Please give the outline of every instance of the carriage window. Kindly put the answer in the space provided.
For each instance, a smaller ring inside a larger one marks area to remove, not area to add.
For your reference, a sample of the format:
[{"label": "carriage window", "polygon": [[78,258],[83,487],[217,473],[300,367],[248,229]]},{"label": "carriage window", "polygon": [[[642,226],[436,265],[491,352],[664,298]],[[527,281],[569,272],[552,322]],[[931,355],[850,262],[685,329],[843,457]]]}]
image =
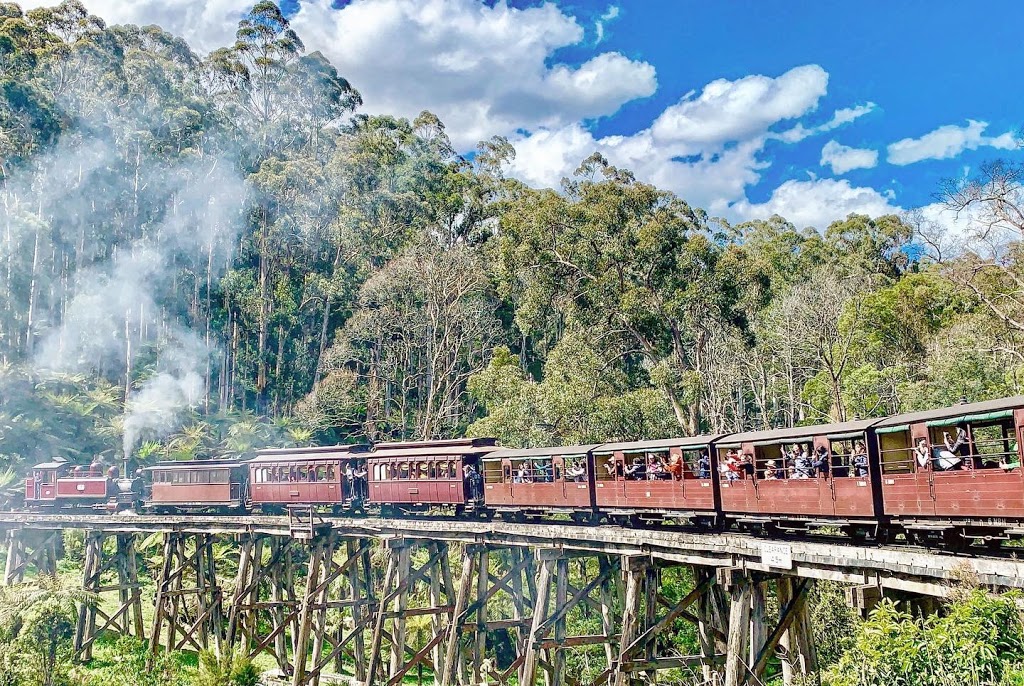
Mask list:
[{"label": "carriage window", "polygon": [[880,430],[876,432],[879,444],[882,473],[887,474],[908,474],[914,471],[913,466],[914,462],[909,430],[903,430],[884,433]]},{"label": "carriage window", "polygon": [[1002,465],[1006,468],[1011,468],[1018,463],[1016,442],[1014,438],[1012,425],[1006,424],[998,424],[986,426],[972,426],[970,432],[973,440],[974,452],[978,455],[979,468],[997,468]]},{"label": "carriage window", "polygon": [[335,469],[333,465],[328,465],[326,469],[326,481],[336,481],[336,474]]},{"label": "carriage window", "polygon": [[399,474],[398,479],[409,479],[409,463],[401,463],[399,467]]}]

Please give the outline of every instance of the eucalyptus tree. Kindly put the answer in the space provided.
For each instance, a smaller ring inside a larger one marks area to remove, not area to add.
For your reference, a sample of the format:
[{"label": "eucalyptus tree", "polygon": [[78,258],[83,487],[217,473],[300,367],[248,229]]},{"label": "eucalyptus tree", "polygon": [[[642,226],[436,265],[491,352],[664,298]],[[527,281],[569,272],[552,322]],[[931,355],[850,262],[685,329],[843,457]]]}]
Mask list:
[{"label": "eucalyptus tree", "polygon": [[742,255],[709,230],[704,213],[670,194],[638,181],[629,172],[613,167],[597,154],[584,162],[575,179],[565,182],[563,193],[522,189],[509,202],[499,228],[496,276],[501,291],[514,305],[517,325],[527,337],[558,337],[569,319],[584,325],[592,341],[617,340],[621,361],[636,360],[633,369],[660,389],[672,405],[678,424],[691,433],[702,429],[701,384],[700,373],[714,327],[725,321],[744,325],[738,308]]}]

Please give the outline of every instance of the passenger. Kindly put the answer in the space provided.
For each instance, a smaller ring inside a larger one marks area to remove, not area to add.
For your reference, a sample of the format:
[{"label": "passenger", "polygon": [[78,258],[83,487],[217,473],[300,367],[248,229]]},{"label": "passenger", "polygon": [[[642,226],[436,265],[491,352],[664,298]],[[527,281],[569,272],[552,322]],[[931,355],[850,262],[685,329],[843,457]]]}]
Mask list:
[{"label": "passenger", "polygon": [[537,481],[547,483],[552,482],[551,465],[547,460],[534,460],[534,465],[537,475]]},{"label": "passenger", "polygon": [[730,450],[726,454],[725,460],[720,466],[719,470],[721,474],[725,476],[726,480],[731,481],[735,481],[739,479],[739,470],[738,468],[739,462],[736,451]]},{"label": "passenger", "polygon": [[931,462],[931,456],[927,444],[927,440],[924,438],[919,438],[913,451],[914,457],[918,470],[927,469]]},{"label": "passenger", "polygon": [[362,463],[357,465],[352,472],[354,483],[354,488],[356,497],[360,502],[365,501],[368,497],[368,472],[366,464]]},{"label": "passenger", "polygon": [[346,463],[344,473],[343,494],[343,498],[354,499],[359,498],[356,492],[355,477],[354,470],[351,463]]},{"label": "passenger", "polygon": [[753,456],[748,453],[743,455],[739,462],[738,467],[744,478],[752,478],[755,473],[755,468],[753,460]]},{"label": "passenger", "polygon": [[861,441],[856,441],[851,457],[851,465],[853,469],[853,476],[858,477],[866,477],[868,474],[868,458],[865,444]]},{"label": "passenger", "polygon": [[813,473],[813,468],[811,460],[809,456],[806,452],[802,452],[795,458],[794,467],[794,478],[799,479],[808,479],[812,477]]},{"label": "passenger", "polygon": [[568,468],[567,475],[573,482],[581,482],[585,480],[586,472],[586,468],[584,462],[581,460]]},{"label": "passenger", "polygon": [[768,460],[765,465],[763,480],[778,480],[777,473],[776,464],[775,460]]},{"label": "passenger", "polygon": [[813,474],[819,476],[828,477],[830,469],[830,458],[828,449],[823,446],[819,446],[816,450],[812,464]]},{"label": "passenger", "polygon": [[776,480],[783,480],[787,479],[787,472],[785,466],[779,463],[775,469],[775,476]]},{"label": "passenger", "polygon": [[668,464],[665,468],[666,473],[670,479],[677,480],[682,478],[683,468],[683,461],[678,453],[673,453]]},{"label": "passenger", "polygon": [[[970,457],[970,444],[967,424],[961,421],[957,426],[955,439],[951,440],[949,432],[943,432],[943,442],[948,455],[940,453],[940,457],[935,464],[944,470],[955,470],[964,468],[966,458]],[[976,459],[971,466],[977,468],[981,466],[980,461]]]},{"label": "passenger", "polygon": [[1015,452],[1008,456],[1001,456],[999,459],[999,467],[1004,471],[1009,471],[1020,467],[1020,458],[1018,453]]},{"label": "passenger", "polygon": [[644,480],[646,477],[646,469],[642,458],[636,456],[631,466],[627,467],[625,471],[626,478],[633,480]]},{"label": "passenger", "polygon": [[526,484],[532,482],[525,462],[520,464],[513,481],[516,483]]},{"label": "passenger", "polygon": [[664,478],[667,474],[661,461],[653,455],[649,457],[646,467],[646,476],[648,480],[659,480]]},{"label": "passenger", "polygon": [[307,477],[307,482],[317,482],[317,469],[314,465],[308,468]]},{"label": "passenger", "polygon": [[709,479],[711,475],[710,457],[707,451],[703,449],[698,459],[698,478],[703,479]]}]

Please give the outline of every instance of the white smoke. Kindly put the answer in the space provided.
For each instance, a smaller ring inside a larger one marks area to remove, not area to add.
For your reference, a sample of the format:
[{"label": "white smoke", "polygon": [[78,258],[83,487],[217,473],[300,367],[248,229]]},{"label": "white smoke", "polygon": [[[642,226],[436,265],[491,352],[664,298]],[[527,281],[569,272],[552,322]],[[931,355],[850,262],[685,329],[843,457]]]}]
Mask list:
[{"label": "white smoke", "polygon": [[192,334],[186,333],[183,338],[171,341],[162,360],[162,370],[144,381],[137,390],[126,400],[123,427],[123,448],[125,457],[129,456],[142,438],[160,438],[172,432],[178,425],[183,414],[198,407],[202,402],[205,392],[205,379],[198,366],[209,353],[202,342]]}]

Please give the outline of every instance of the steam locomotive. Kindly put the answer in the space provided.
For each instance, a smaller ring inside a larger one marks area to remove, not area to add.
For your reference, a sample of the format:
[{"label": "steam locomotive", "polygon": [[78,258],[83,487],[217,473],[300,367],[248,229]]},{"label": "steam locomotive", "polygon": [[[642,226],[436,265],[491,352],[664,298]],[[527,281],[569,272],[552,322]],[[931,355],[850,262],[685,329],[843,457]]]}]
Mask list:
[{"label": "steam locomotive", "polygon": [[[494,439],[477,438],[262,450],[253,459],[167,462],[148,467],[136,478],[119,477],[116,468],[79,467],[57,460],[35,466],[25,485],[26,504],[30,509],[55,511],[86,507],[115,511],[186,513],[280,513],[295,505],[343,515],[397,515],[428,511],[456,517],[499,517],[513,521],[571,519],[582,522],[611,521],[635,526],[669,521],[702,528],[802,532],[839,528],[853,538],[886,542],[900,535],[910,542],[957,547],[973,544],[999,545],[1002,540],[1024,537],[1024,475],[1021,470],[1024,395],[888,417],[783,429],[641,441],[522,449],[500,448]],[[813,455],[816,467],[809,469],[805,460]]]}]

